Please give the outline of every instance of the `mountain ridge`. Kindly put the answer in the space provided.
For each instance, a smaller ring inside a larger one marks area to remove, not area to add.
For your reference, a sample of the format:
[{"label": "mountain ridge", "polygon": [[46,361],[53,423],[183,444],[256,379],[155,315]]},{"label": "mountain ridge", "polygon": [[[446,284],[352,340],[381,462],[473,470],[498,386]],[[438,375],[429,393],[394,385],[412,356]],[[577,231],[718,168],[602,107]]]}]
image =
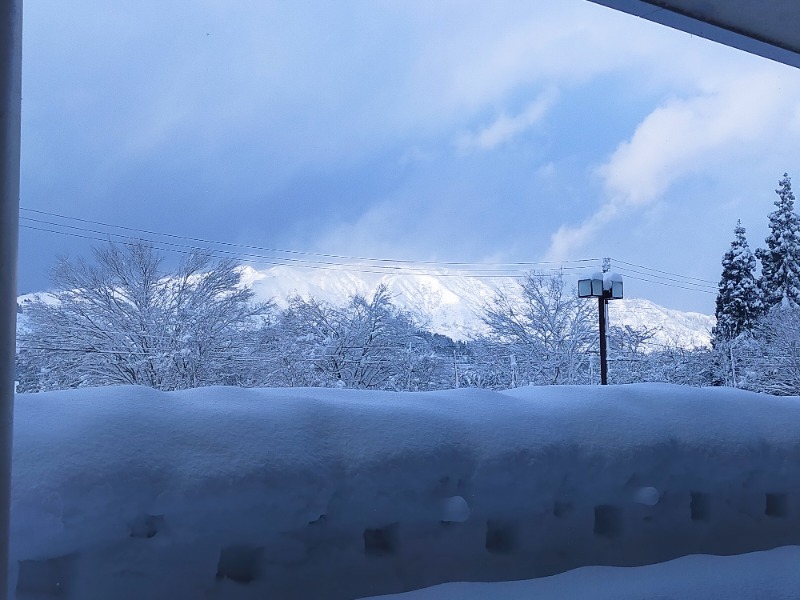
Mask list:
[{"label": "mountain ridge", "polygon": [[[273,299],[278,306],[285,307],[291,295],[310,296],[334,304],[343,304],[353,293],[369,297],[381,283],[387,286],[397,307],[411,313],[420,323],[431,331],[462,342],[487,331],[480,317],[480,308],[490,302],[499,288],[511,293],[520,288],[513,277],[482,277],[446,270],[420,269],[418,273],[408,272],[387,273],[376,270],[332,269],[311,270],[297,267],[281,266],[260,270],[245,265],[241,271],[243,284],[251,286],[258,300]],[[652,342],[653,346],[678,347],[688,349],[710,346],[711,330],[715,322],[713,316],[667,308],[643,298],[626,298],[609,302],[609,319],[611,325],[626,325],[636,328],[646,327],[656,329]]]}]

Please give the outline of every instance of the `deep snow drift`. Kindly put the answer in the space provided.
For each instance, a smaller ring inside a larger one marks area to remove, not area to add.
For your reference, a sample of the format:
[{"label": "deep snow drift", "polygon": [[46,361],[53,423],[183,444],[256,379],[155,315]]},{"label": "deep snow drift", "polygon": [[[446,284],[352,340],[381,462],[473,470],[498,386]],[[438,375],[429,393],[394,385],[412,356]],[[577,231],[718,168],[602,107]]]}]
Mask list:
[{"label": "deep snow drift", "polygon": [[659,564],[639,567],[584,567],[558,575],[530,580],[495,583],[450,583],[401,594],[379,596],[380,600],[580,600],[797,600],[800,594],[800,546],[788,546],[773,550],[732,556],[690,556]]},{"label": "deep snow drift", "polygon": [[449,581],[493,581],[546,576],[586,565],[643,565],[695,553],[734,554],[800,543],[800,401],[726,389],[700,389],[651,384],[627,386],[522,388],[503,393],[474,390],[406,394],[317,389],[263,389],[214,388],[168,393],[128,386],[17,396],[12,511],[12,582],[17,598],[122,599],[352,598],[403,591]]}]

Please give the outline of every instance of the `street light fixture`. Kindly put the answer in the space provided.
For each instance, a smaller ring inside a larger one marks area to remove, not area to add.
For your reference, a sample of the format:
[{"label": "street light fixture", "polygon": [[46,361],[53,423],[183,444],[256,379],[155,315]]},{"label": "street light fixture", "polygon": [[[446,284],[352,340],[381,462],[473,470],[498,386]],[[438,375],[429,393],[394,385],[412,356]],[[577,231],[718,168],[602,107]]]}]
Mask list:
[{"label": "street light fixture", "polygon": [[606,339],[607,309],[609,300],[623,298],[623,280],[621,275],[615,273],[601,272],[595,272],[588,278],[578,280],[578,298],[598,298],[601,375],[601,385],[607,385],[607,346]]}]

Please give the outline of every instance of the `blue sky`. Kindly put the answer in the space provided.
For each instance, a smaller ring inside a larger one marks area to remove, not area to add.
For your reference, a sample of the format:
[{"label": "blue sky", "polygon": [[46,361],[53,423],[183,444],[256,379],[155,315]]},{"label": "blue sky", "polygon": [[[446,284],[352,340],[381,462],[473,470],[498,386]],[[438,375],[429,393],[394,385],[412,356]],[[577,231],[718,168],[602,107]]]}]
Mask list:
[{"label": "blue sky", "polygon": [[[426,261],[495,262],[567,261],[606,256],[648,268],[627,271],[626,294],[648,298],[674,308],[712,313],[715,295],[641,281],[658,278],[658,271],[715,282],[737,219],[742,219],[752,248],[763,244],[776,185],[784,171],[800,176],[800,71],[580,0],[471,2],[361,1],[336,2],[201,1],[186,3],[81,1],[26,3],[24,21],[22,207],[182,236],[306,252]],[[20,293],[47,288],[47,271],[58,255],[86,255],[91,240],[30,229],[65,229],[23,219],[20,252]],[[22,217],[56,221],[44,215],[22,211]]]}]

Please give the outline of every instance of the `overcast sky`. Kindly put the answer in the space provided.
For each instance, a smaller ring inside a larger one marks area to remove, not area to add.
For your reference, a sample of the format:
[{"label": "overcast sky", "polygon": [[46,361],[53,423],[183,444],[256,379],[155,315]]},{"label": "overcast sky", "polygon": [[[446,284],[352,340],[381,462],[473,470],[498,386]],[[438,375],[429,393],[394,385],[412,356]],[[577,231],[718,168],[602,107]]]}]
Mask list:
[{"label": "overcast sky", "polygon": [[68,222],[28,210],[21,212],[20,293],[47,288],[47,272],[59,254],[82,256],[102,228],[90,220],[182,236],[305,252],[421,261],[500,262],[572,261],[609,255],[626,276],[626,295],[646,297],[670,307],[713,313],[714,294],[639,281],[659,278],[656,270],[680,275],[678,281],[718,280],[721,260],[740,217],[752,247],[763,245],[777,183],[784,171],[800,178],[800,71],[581,0],[286,2],[230,0],[167,1],[43,0],[24,6],[22,207],[87,220]]}]

